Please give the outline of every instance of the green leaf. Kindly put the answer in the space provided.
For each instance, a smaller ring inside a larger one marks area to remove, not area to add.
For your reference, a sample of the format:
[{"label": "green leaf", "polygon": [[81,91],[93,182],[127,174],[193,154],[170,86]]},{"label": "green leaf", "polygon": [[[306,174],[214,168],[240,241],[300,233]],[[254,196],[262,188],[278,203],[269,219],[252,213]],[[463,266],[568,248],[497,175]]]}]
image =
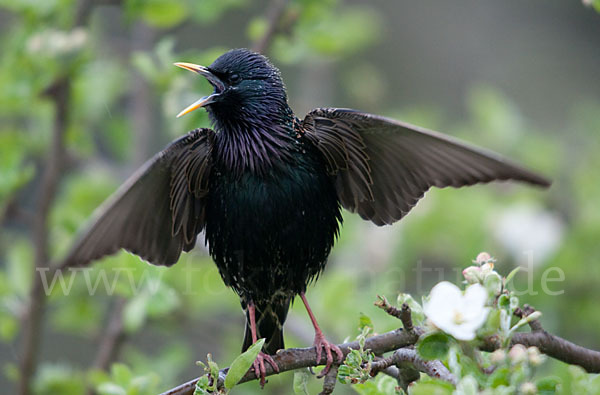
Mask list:
[{"label": "green leaf", "polygon": [[207,395],[211,393],[208,391],[209,385],[209,380],[208,376],[204,375],[205,376],[200,377],[198,381],[196,382],[195,389],[193,395]]},{"label": "green leaf", "polygon": [[518,306],[519,305],[519,301],[518,297],[514,296],[511,296],[509,301],[511,312],[515,310]]},{"label": "green leaf", "polygon": [[231,365],[224,382],[225,388],[230,389],[234,387],[237,384],[250,368],[264,345],[265,339],[260,339],[234,360]]},{"label": "green leaf", "polygon": [[133,333],[140,329],[144,323],[148,314],[149,301],[150,297],[147,293],[140,293],[130,300],[125,307],[123,315],[125,330],[129,333]]},{"label": "green leaf", "polygon": [[522,267],[518,266],[510,272],[506,277],[504,281],[504,287],[506,287],[519,271],[521,268]]},{"label": "green leaf", "polygon": [[293,386],[294,394],[299,395],[309,395],[307,387],[308,378],[309,376],[307,371],[303,369],[304,370],[298,370],[294,372]]},{"label": "green leaf", "polygon": [[422,358],[426,360],[443,359],[446,357],[449,349],[450,341],[451,341],[449,336],[441,332],[436,332],[421,338],[417,344],[416,350]]},{"label": "green leaf", "polygon": [[541,312],[537,311],[534,312],[528,316],[524,317],[521,319],[510,329],[511,333],[524,326],[530,322],[538,319],[542,314]]},{"label": "green leaf", "polygon": [[211,391],[215,391],[217,388],[217,383],[219,375],[219,368],[217,363],[213,361],[212,356],[210,353],[207,356],[208,371],[210,376],[212,379],[212,383],[209,387],[210,392]]},{"label": "green leaf", "polygon": [[152,0],[145,2],[141,13],[143,18],[150,24],[156,27],[160,27],[165,28],[173,26],[183,21],[187,16],[187,10],[184,3],[170,0]]},{"label": "green leaf", "polygon": [[99,385],[96,390],[101,395],[127,395],[127,393],[126,389],[121,386],[111,382],[106,382]]},{"label": "green leaf", "polygon": [[561,384],[561,378],[553,376],[548,376],[550,377],[545,377],[540,379],[536,381],[536,386],[538,390],[540,395],[549,395],[557,393]]},{"label": "green leaf", "polygon": [[433,379],[427,379],[425,380],[421,380],[409,386],[408,391],[408,395],[452,395],[455,387],[451,384],[441,380]]},{"label": "green leaf", "polygon": [[507,367],[497,367],[492,374],[488,376],[487,386],[494,388],[501,386],[510,386],[510,380],[511,370]]},{"label": "green leaf", "polygon": [[137,51],[132,54],[131,59],[132,64],[147,80],[152,81],[155,77],[158,71],[156,65],[151,56],[148,52]]},{"label": "green leaf", "polygon": [[402,304],[406,303],[411,310],[411,315],[413,324],[417,326],[422,324],[425,320],[425,316],[423,310],[422,305],[417,302],[410,294],[400,293],[397,299],[397,306],[401,309]]},{"label": "green leaf", "polygon": [[19,330],[19,323],[17,319],[13,316],[0,310],[0,340],[6,342],[12,341],[17,334]]},{"label": "green leaf", "polygon": [[491,335],[496,333],[500,327],[501,321],[501,312],[497,309],[493,309],[489,314],[485,324],[480,333],[487,335]]},{"label": "green leaf", "polygon": [[120,363],[114,363],[111,367],[111,375],[113,380],[118,384],[123,386],[127,386],[131,380],[133,376],[131,371],[127,365]]},{"label": "green leaf", "polygon": [[371,319],[366,315],[362,313],[360,313],[359,324],[359,330],[363,332],[364,328],[370,328],[372,331],[373,327],[373,323]]},{"label": "green leaf", "polygon": [[82,373],[72,368],[61,364],[51,363],[43,363],[34,378],[33,383],[33,392],[37,395],[51,395],[55,394],[68,395],[77,395],[85,393],[86,384]]},{"label": "green leaf", "polygon": [[498,273],[493,272],[485,276],[484,282],[484,286],[490,294],[495,295],[499,295],[502,290],[502,279]]},{"label": "green leaf", "polygon": [[476,379],[472,376],[464,376],[460,381],[457,386],[456,390],[453,395],[477,395],[479,391],[478,390],[478,384]]},{"label": "green leaf", "polygon": [[397,391],[398,383],[396,380],[391,377],[386,375],[380,374],[375,378],[364,383],[357,384],[352,387],[358,394],[363,395],[383,395],[404,394],[404,392]]},{"label": "green leaf", "polygon": [[499,296],[498,301],[498,307],[505,309],[508,309],[510,306],[510,298],[508,295],[504,294],[503,294]]},{"label": "green leaf", "polygon": [[12,245],[8,253],[7,272],[7,279],[16,295],[20,296],[24,296],[28,294],[30,289],[34,271],[33,260],[33,249],[30,243],[20,240]]}]

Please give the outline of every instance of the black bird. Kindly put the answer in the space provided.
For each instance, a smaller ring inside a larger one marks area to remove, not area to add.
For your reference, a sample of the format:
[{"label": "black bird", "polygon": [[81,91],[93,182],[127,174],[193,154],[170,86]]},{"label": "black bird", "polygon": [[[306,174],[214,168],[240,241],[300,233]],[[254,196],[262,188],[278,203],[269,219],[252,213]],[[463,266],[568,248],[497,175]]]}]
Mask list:
[{"label": "black bird", "polygon": [[313,110],[302,119],[296,118],[287,101],[286,91],[278,69],[265,57],[245,49],[235,49],[224,54],[208,67],[187,63],[174,64],[205,77],[214,86],[214,92],[186,108],[179,116],[201,107],[207,110],[214,128],[195,129],[172,143],[143,166],[96,212],[95,219],[78,240],[65,260],[63,267],[82,265],[123,248],[153,264],[170,266],[176,263],[182,251],[189,251],[195,246],[197,235],[205,229],[205,241],[225,283],[239,295],[247,320],[243,350],[260,338],[266,338],[265,345],[253,368],[264,384],[265,360],[278,370],[277,365],[269,355],[284,347],[282,327],[292,299],[299,294],[306,307],[315,330],[315,344],[319,362],[324,349],[326,356],[325,374],[332,364],[334,352],[341,361],[341,349],[325,340],[305,298],[306,286],[322,272],[342,222],[341,207],[379,225],[392,224],[406,215],[430,187],[458,187],[496,180],[515,180],[545,187],[551,185],[548,180],[493,153],[470,146],[450,137],[402,122],[349,109],[322,108]]}]

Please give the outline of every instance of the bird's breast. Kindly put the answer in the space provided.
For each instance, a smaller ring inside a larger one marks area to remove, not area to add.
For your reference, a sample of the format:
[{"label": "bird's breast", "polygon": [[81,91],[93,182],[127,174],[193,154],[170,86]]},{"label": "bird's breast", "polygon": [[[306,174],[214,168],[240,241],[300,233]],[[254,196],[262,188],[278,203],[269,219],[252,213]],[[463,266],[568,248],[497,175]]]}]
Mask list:
[{"label": "bird's breast", "polygon": [[255,299],[261,294],[278,292],[284,289],[297,293],[304,288],[309,279],[322,269],[335,238],[341,218],[340,209],[332,180],[318,164],[313,165],[309,162],[294,166],[286,166],[272,171],[267,174],[258,174],[248,171],[240,175],[230,173],[225,169],[217,169],[211,182],[206,209],[206,236],[211,254],[217,265],[225,282],[241,294],[246,294]]}]

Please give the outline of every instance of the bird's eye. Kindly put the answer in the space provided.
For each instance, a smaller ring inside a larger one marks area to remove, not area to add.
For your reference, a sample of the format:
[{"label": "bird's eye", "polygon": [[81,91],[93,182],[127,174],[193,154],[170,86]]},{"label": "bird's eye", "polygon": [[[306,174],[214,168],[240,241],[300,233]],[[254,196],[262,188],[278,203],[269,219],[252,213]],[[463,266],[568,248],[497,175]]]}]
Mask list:
[{"label": "bird's eye", "polygon": [[231,74],[229,79],[231,83],[238,83],[241,79],[242,78],[238,75],[240,74],[233,73],[235,74]]}]

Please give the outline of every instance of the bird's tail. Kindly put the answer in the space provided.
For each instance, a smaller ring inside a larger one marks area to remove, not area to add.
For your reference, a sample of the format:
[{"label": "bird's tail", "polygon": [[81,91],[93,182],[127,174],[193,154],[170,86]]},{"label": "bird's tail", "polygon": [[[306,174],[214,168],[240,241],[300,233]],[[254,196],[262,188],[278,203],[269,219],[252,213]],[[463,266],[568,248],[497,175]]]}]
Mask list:
[{"label": "bird's tail", "polygon": [[[257,330],[257,339],[266,338],[263,348],[264,352],[271,355],[275,354],[277,350],[284,348],[283,330],[283,325],[287,316],[290,303],[290,298],[273,303],[263,304],[255,304],[255,315]],[[244,339],[242,348],[242,352],[246,351],[253,343],[252,340],[249,313],[246,309],[246,323]]]}]

